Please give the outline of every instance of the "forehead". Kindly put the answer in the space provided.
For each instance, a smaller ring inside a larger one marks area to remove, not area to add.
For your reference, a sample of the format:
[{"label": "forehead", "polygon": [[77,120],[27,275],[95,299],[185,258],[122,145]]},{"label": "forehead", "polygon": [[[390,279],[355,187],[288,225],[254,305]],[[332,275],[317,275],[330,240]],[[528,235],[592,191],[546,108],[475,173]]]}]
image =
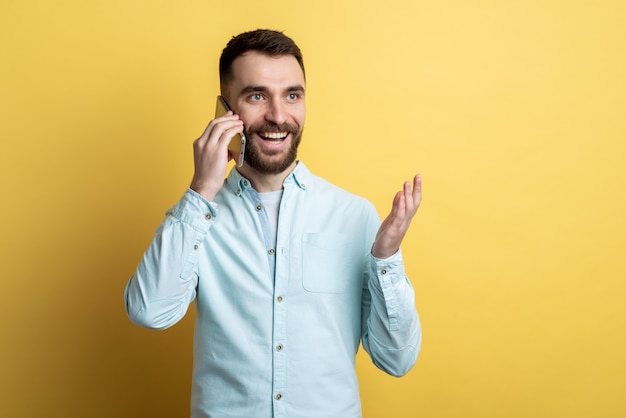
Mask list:
[{"label": "forehead", "polygon": [[279,90],[299,85],[304,88],[305,84],[304,75],[295,57],[288,55],[270,56],[254,51],[249,51],[234,60],[232,66],[232,79],[229,84],[236,94],[247,87],[253,86]]}]

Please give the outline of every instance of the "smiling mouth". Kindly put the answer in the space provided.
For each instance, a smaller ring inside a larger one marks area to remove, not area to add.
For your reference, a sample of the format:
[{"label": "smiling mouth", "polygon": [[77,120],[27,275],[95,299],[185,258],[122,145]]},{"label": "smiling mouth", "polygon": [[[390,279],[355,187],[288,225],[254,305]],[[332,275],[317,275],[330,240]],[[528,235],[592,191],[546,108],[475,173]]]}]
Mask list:
[{"label": "smiling mouth", "polygon": [[289,132],[259,132],[258,134],[261,138],[265,140],[276,141],[280,141],[284,140],[287,136]]}]

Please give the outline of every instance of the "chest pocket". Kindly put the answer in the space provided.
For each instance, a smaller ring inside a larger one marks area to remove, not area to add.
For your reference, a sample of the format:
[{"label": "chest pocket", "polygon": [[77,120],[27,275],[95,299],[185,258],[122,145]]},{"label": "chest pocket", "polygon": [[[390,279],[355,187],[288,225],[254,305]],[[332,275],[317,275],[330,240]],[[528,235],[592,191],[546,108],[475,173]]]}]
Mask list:
[{"label": "chest pocket", "polygon": [[355,258],[354,246],[347,235],[335,233],[307,233],[303,235],[302,250],[302,274],[303,286],[306,291],[322,293],[343,293],[349,290],[352,284],[358,283],[359,260]]}]

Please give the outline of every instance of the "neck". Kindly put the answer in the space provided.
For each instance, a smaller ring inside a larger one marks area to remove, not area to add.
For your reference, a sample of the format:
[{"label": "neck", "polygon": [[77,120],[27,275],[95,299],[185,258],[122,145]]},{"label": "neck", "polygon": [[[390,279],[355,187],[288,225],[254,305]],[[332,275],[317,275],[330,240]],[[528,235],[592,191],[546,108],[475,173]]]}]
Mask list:
[{"label": "neck", "polygon": [[283,184],[288,175],[294,170],[297,164],[296,160],[285,170],[276,174],[272,174],[262,173],[245,164],[241,167],[237,169],[241,175],[247,178],[257,192],[262,193],[275,191],[283,189]]}]

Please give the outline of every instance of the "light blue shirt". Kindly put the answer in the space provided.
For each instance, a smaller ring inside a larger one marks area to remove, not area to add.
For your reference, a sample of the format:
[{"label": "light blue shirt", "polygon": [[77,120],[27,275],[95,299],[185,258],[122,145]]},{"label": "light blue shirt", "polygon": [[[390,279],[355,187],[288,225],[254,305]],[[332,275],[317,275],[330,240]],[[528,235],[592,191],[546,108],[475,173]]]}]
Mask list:
[{"label": "light blue shirt", "polygon": [[168,213],[125,290],[126,312],[135,324],[159,330],[171,326],[183,317],[192,301],[196,303],[193,382],[191,406],[193,418],[246,418],[283,417],[356,418],[362,416],[355,367],[355,356],[361,342],[377,367],[394,376],[404,375],[415,363],[421,343],[421,329],[414,303],[413,289],[405,275],[401,252],[385,260],[372,257],[371,249],[380,221],[374,207],[366,200],[348,193],[314,175],[300,161],[295,170],[285,179],[275,244],[261,199],[249,182],[233,169],[213,202],[208,202],[190,189]]}]

